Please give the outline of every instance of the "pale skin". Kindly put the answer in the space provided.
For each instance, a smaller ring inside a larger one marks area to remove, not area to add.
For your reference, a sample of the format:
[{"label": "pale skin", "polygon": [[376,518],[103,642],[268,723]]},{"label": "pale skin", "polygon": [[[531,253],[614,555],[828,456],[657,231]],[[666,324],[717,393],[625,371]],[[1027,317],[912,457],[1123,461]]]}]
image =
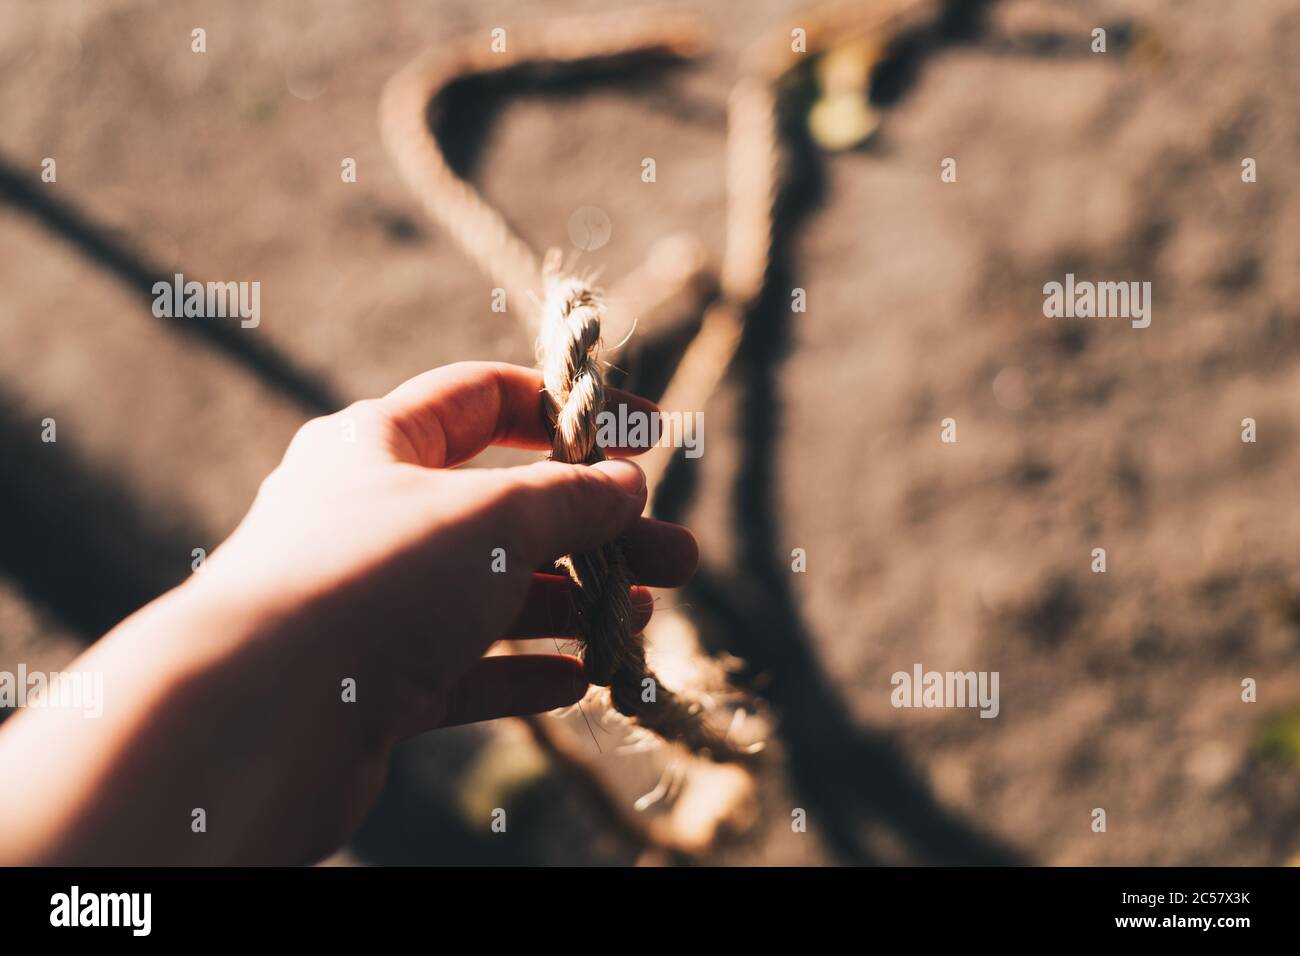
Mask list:
[{"label": "pale skin", "polygon": [[[647,586],[678,587],[696,567],[697,548],[687,529],[641,517],[647,497],[641,470],[624,458],[588,467],[546,462],[500,469],[452,469],[492,445],[547,449],[538,373],[506,364],[462,363],[418,375],[385,396],[309,422],[299,431],[236,531],[188,581],[131,616],[64,669],[103,673],[103,715],[95,720],[74,709],[24,709],[0,728],[0,864],[304,863],[320,859],[343,845],[377,799],[393,746],[405,737],[446,726],[552,710],[578,701],[588,688],[578,659],[564,655],[483,655],[502,639],[575,636],[571,582],[546,570],[557,557],[622,538],[638,581],[633,597],[637,630],[649,620],[652,604]],[[607,401],[650,412],[652,404],[615,391]],[[206,833],[192,829],[195,808],[205,811]],[[344,701],[347,680],[355,681],[355,702]],[[492,567],[504,548],[505,572]]]}]

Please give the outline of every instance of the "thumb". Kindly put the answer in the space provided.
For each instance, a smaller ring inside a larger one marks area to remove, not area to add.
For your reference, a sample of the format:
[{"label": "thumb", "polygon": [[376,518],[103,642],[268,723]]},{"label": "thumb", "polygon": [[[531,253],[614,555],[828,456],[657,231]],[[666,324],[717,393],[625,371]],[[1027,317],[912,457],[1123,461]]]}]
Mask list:
[{"label": "thumb", "polygon": [[499,470],[505,483],[503,501],[497,513],[506,526],[502,530],[515,536],[534,565],[566,554],[591,550],[616,538],[641,514],[647,499],[646,478],[639,466],[626,459],[613,459],[586,466],[547,461]]}]

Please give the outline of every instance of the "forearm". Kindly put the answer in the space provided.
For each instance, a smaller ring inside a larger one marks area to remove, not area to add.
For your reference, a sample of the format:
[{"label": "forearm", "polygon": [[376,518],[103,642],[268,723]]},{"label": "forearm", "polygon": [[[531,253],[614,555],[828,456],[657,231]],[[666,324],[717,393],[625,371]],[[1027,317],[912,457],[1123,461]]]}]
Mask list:
[{"label": "forearm", "polygon": [[[295,732],[278,710],[292,711],[294,703],[267,693],[254,621],[193,582],[163,596],[118,626],[65,670],[102,677],[102,714],[97,717],[69,708],[28,709],[14,716],[0,731],[0,863],[187,863],[235,859],[257,851],[241,838],[258,812],[257,802],[271,800],[261,784],[284,773],[271,765],[285,743],[276,736]],[[197,810],[211,835],[196,829]]]}]

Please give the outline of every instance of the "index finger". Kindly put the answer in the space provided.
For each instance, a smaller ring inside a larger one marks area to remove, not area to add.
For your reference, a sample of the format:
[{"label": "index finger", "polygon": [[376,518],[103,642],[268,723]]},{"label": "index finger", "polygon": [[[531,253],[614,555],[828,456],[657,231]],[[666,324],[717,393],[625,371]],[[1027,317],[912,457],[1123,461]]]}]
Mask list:
[{"label": "index finger", "polygon": [[[378,401],[409,441],[422,465],[429,467],[448,467],[464,462],[491,445],[531,449],[550,449],[551,443],[542,397],[544,386],[540,371],[498,362],[462,362],[427,371],[408,380]],[[618,389],[606,388],[606,407],[627,406],[627,412],[658,413],[656,404]],[[645,448],[605,448],[612,457],[641,453]]]}]

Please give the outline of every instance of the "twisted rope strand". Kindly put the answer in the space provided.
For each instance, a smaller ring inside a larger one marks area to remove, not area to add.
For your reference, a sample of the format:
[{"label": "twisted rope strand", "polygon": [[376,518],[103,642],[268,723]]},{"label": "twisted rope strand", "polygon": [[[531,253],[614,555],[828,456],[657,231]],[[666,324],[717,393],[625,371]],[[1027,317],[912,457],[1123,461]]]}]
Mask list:
[{"label": "twisted rope strand", "polygon": [[[508,31],[505,51],[496,54],[477,38],[478,46],[464,45],[460,54],[451,56],[440,46],[428,50],[392,78],[384,90],[380,111],[383,139],[404,177],[429,214],[442,224],[471,259],[516,302],[541,302],[537,310],[527,315],[515,308],[525,327],[537,335],[548,413],[554,429],[552,457],[563,462],[592,464],[605,456],[596,443],[597,417],[603,409],[603,378],[598,360],[605,303],[585,280],[560,275],[558,256],[539,266],[537,257],[500,214],[451,170],[428,124],[429,108],[438,109],[441,92],[455,79],[504,71],[526,63],[555,65],[657,52],[689,57],[702,46],[703,34],[698,19],[646,13],[555,21],[524,31]],[[619,544],[568,557],[564,562],[577,585],[584,660],[591,682],[609,688],[612,707],[644,728],[717,761],[738,760],[749,755],[705,722],[702,705],[669,691],[648,668],[641,638],[630,633],[630,576]],[[684,268],[682,281],[694,270]]]},{"label": "twisted rope strand", "polygon": [[[722,762],[746,760],[755,751],[737,746],[705,720],[702,705],[667,689],[648,666],[643,641],[631,632],[630,576],[620,543],[614,542],[593,551],[571,555],[562,562],[577,586],[578,613],[586,675],[591,683],[609,688],[611,704],[621,714],[664,739],[680,743],[695,753]],[[603,304],[597,291],[582,279],[558,274],[558,256],[550,255],[544,270],[545,295],[541,311],[538,357],[543,373],[548,417],[554,427],[552,459],[570,464],[592,464],[606,458],[596,440],[598,417],[605,404],[599,357]]]},{"label": "twisted rope strand", "polygon": [[[595,440],[597,417],[604,408],[599,352],[605,304],[585,280],[560,275],[554,258],[542,265],[503,217],[451,170],[429,128],[427,110],[447,85],[463,76],[504,71],[524,63],[569,65],[653,51],[690,57],[703,43],[698,21],[656,13],[552,21],[508,37],[507,53],[466,45],[457,57],[436,46],[398,73],[385,88],[380,112],[384,141],[404,177],[431,216],[442,224],[471,259],[518,303],[541,302],[536,314],[512,309],[537,337],[549,415],[554,428],[552,458],[569,463],[593,463],[605,457]],[[791,50],[788,31],[774,31],[752,51],[729,104],[727,233],[720,282],[722,296],[706,313],[699,333],[684,355],[664,395],[664,408],[701,408],[719,383],[739,344],[745,316],[760,294],[771,255],[772,217],[778,181],[779,142],[775,112],[775,83],[804,57]],[[569,556],[565,563],[578,588],[584,657],[591,682],[608,688],[616,710],[660,736],[719,761],[742,761],[751,755],[704,721],[701,706],[665,689],[647,666],[643,643],[630,632],[630,578],[618,543],[588,553]],[[869,9],[835,3],[803,16],[811,54],[855,34],[877,36],[883,44],[933,9],[935,0],[887,0]],[[647,475],[652,491],[672,452],[656,447],[647,457]]]},{"label": "twisted rope strand", "polygon": [[382,138],[399,171],[428,214],[445,229],[484,275],[506,290],[512,311],[530,336],[537,335],[537,315],[529,306],[541,293],[539,259],[500,213],[452,170],[430,128],[430,114],[438,114],[446,87],[466,77],[500,74],[527,65],[556,67],[654,54],[689,58],[705,45],[702,24],[694,17],[647,12],[614,16],[561,18],[520,29],[506,29],[504,51],[492,51],[486,33],[430,47],[390,78],[382,93],[379,113]]}]

